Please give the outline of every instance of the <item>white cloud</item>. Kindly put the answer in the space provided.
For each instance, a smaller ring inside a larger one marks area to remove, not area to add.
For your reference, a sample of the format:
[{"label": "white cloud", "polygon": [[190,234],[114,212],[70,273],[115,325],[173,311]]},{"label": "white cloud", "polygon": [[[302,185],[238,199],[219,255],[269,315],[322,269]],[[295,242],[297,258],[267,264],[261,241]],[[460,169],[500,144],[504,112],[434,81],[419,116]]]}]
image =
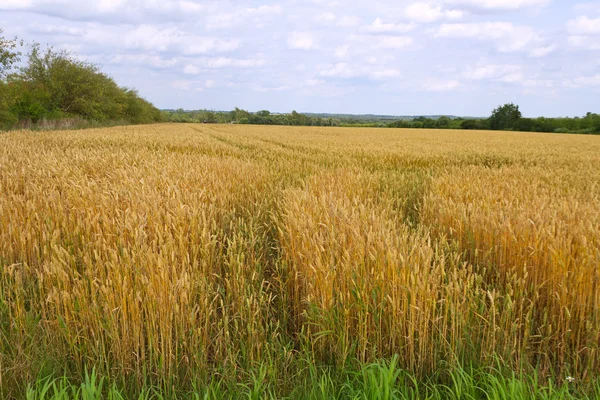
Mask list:
[{"label": "white cloud", "polygon": [[255,8],[235,9],[231,12],[212,15],[208,19],[206,26],[209,30],[230,28],[237,26],[245,21],[251,20],[257,23],[266,17],[282,14],[283,10],[280,5],[269,6],[267,5],[263,5]]},{"label": "white cloud", "polygon": [[523,73],[519,71],[518,72],[514,72],[507,75],[499,79],[501,82],[508,83],[518,83],[522,82],[525,78]]},{"label": "white cloud", "polygon": [[184,74],[193,75],[198,74],[200,71],[200,69],[193,65],[189,64],[185,66],[184,70]]},{"label": "white cloud", "polygon": [[191,81],[179,80],[174,80],[176,81],[172,81],[170,85],[174,88],[180,90],[190,90],[191,86],[195,83]]},{"label": "white cloud", "polygon": [[303,32],[293,31],[288,37],[287,43],[289,48],[293,49],[308,50],[313,49],[315,47],[313,34],[309,32]]},{"label": "white cloud", "polygon": [[506,64],[481,64],[474,67],[468,67],[462,75],[467,80],[499,82],[502,83],[519,85],[528,88],[550,88],[554,86],[554,81],[550,79],[540,79],[535,73],[529,74],[522,65]]},{"label": "white cloud", "polygon": [[306,81],[306,85],[309,86],[320,86],[325,84],[326,82],[325,80],[317,79],[309,79]]},{"label": "white cloud", "polygon": [[398,69],[388,68],[390,69],[379,70],[373,71],[371,75],[374,79],[381,79],[386,78],[397,77],[401,75],[401,73]]},{"label": "white cloud", "polygon": [[549,4],[551,0],[445,0],[448,4],[467,9],[467,10],[488,12],[495,11],[515,11],[527,8],[540,8]]},{"label": "white cloud", "polygon": [[193,64],[187,64],[184,69],[184,74],[194,75],[199,74],[203,70],[200,68],[209,69],[234,68],[254,68],[262,66],[266,64],[265,60],[261,59],[238,59],[226,57],[216,57],[212,58],[203,58],[199,59]]},{"label": "white cloud", "polygon": [[413,42],[413,38],[406,36],[378,36],[376,42],[375,46],[379,48],[386,49],[401,49],[410,46]]},{"label": "white cloud", "polygon": [[600,13],[600,1],[596,0],[597,1],[591,1],[583,3],[580,3],[573,6],[573,10],[580,13],[588,13],[593,12]]},{"label": "white cloud", "polygon": [[139,23],[147,23],[151,20],[170,21],[196,18],[215,6],[200,4],[194,1],[182,0],[161,1],[153,0],[109,0],[87,1],[57,0],[1,0],[0,5],[0,10],[24,11],[52,16],[56,16],[73,21],[89,20],[115,22],[115,20]]},{"label": "white cloud", "polygon": [[424,89],[428,91],[451,91],[460,87],[462,85],[456,80],[451,80],[447,81],[441,81],[429,82],[424,85]]},{"label": "white cloud", "polygon": [[568,42],[570,46],[576,48],[584,50],[600,50],[600,41],[595,38],[591,36],[585,36],[576,35],[568,37]]},{"label": "white cloud", "polygon": [[533,58],[541,58],[546,56],[552,53],[556,50],[556,46],[552,45],[548,46],[535,48],[531,50],[529,56]]},{"label": "white cloud", "polygon": [[126,49],[133,50],[164,52],[181,52],[187,55],[194,55],[212,53],[222,53],[231,52],[237,49],[240,45],[239,41],[231,39],[219,39],[211,37],[207,37],[186,33],[175,27],[167,28],[159,28],[152,25],[144,24],[123,32],[115,31],[107,31],[105,27],[97,26],[95,28],[86,30],[83,39],[98,43],[122,46]]},{"label": "white cloud", "polygon": [[504,52],[515,52],[524,50],[541,40],[537,32],[532,28],[528,26],[515,25],[509,22],[487,22],[483,23],[467,23],[445,24],[441,25],[434,37],[459,38],[466,38],[491,41],[495,42],[499,51]]},{"label": "white cloud", "polygon": [[463,74],[463,78],[470,80],[497,80],[507,76],[513,75],[519,73],[522,69],[522,67],[518,65],[507,65],[487,64],[472,67],[468,67]]},{"label": "white cloud", "polygon": [[375,80],[382,80],[386,78],[398,77],[401,73],[399,70],[393,68],[377,69],[363,65],[351,65],[347,63],[338,63],[333,65],[329,65],[326,69],[321,70],[320,76],[342,79],[359,78],[367,78]]},{"label": "white cloud", "polygon": [[250,68],[259,67],[265,65],[266,61],[262,59],[237,59],[225,57],[219,57],[215,58],[211,58],[203,59],[202,62],[207,68],[214,68],[212,69],[232,67],[239,68]]},{"label": "white cloud", "polygon": [[570,34],[568,41],[571,47],[584,50],[599,50],[600,48],[600,23],[600,17],[596,18],[591,18],[587,16],[580,16],[567,22],[567,29]]},{"label": "white cloud", "polygon": [[581,16],[571,20],[567,24],[567,28],[570,33],[574,35],[600,35],[600,18],[590,18],[587,16]]},{"label": "white cloud", "polygon": [[334,55],[339,58],[342,58],[347,56],[350,46],[348,45],[344,45],[336,48]]},{"label": "white cloud", "polygon": [[352,27],[357,26],[360,24],[361,20],[359,17],[353,16],[344,16],[339,20],[337,25],[343,27]]},{"label": "white cloud", "polygon": [[330,66],[325,70],[322,70],[320,73],[321,76],[327,77],[346,78],[350,78],[358,76],[358,71],[351,67],[346,63],[337,63],[337,64]]},{"label": "white cloud", "polygon": [[593,87],[600,86],[600,74],[589,76],[581,76],[571,80],[565,82],[565,86],[573,88],[584,88],[588,87],[593,86]]},{"label": "white cloud", "polygon": [[379,33],[406,33],[415,29],[417,25],[413,23],[401,23],[397,24],[391,23],[384,23],[381,18],[376,18],[371,25],[361,27],[361,32],[378,34]]},{"label": "white cloud", "polygon": [[443,9],[441,5],[434,5],[424,2],[410,4],[405,10],[405,15],[410,19],[414,21],[425,23],[435,22],[441,20],[454,20],[462,18],[464,14],[461,10],[452,9],[448,10]]},{"label": "white cloud", "polygon": [[79,36],[85,35],[85,30],[80,28],[64,26],[65,25],[47,25],[45,26],[33,26],[30,31],[36,33],[54,35]]},{"label": "white cloud", "polygon": [[179,61],[175,58],[163,58],[157,55],[139,54],[119,54],[112,56],[109,60],[109,64],[120,65],[133,65],[150,67],[160,69],[167,69],[176,66]]},{"label": "white cloud", "polygon": [[272,86],[266,86],[254,85],[253,87],[253,91],[262,93],[271,92],[278,92],[288,90],[292,88],[288,85]]},{"label": "white cloud", "polygon": [[330,12],[324,12],[317,14],[314,18],[315,21],[324,23],[328,23],[332,22],[336,19],[336,15],[334,13]]}]

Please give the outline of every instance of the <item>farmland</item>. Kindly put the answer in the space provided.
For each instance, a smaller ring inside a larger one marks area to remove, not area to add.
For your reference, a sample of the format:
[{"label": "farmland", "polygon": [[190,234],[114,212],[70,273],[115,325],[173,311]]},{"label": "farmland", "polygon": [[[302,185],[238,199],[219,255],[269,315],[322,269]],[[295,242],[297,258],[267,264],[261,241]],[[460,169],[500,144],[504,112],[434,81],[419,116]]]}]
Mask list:
[{"label": "farmland", "polygon": [[49,377],[62,377],[77,386],[90,370],[129,396],[153,388],[170,397],[212,388],[206,394],[248,390],[250,397],[320,397],[310,390],[351,398],[358,379],[367,388],[371,366],[394,367],[409,379],[404,387],[416,390],[422,381],[446,384],[467,367],[518,382],[553,382],[560,388],[568,375],[577,379],[565,393],[598,393],[600,353],[600,137],[511,132],[411,130],[185,124],[159,124],[75,131],[39,132],[20,131],[0,133],[0,398],[23,397],[28,387]]}]

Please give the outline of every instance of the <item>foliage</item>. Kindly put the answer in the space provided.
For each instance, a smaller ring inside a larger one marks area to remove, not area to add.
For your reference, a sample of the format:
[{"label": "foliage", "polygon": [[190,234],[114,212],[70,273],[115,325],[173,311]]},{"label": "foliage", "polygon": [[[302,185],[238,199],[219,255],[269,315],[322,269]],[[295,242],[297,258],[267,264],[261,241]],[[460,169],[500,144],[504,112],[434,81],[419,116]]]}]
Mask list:
[{"label": "foliage", "polygon": [[[212,111],[206,110],[184,111],[183,109],[162,111],[163,119],[170,122],[187,123],[250,124],[256,125],[311,126],[375,127],[403,128],[408,129],[452,129],[475,130],[490,130],[492,118],[484,118],[480,119],[444,116],[424,117],[408,117],[391,121],[389,116],[364,116],[338,115],[334,117],[324,114],[303,114],[293,111],[288,114],[277,114],[264,110],[253,113],[237,108],[232,111]],[[600,117],[596,114],[588,113],[584,118],[540,118],[534,119],[518,118],[510,126],[510,121],[501,124],[509,124],[504,129],[539,132],[574,133],[600,133]],[[509,110],[512,106],[508,105],[498,108],[502,111],[494,110],[494,117],[498,120],[503,114],[502,110]]]},{"label": "foliage", "polygon": [[289,114],[274,114],[266,110],[262,110],[255,113],[251,113],[245,110],[235,108],[235,110],[229,112],[223,111],[195,110],[197,111],[185,111],[181,109],[175,110],[165,110],[162,112],[165,121],[172,122],[195,123],[220,123],[243,124],[264,125],[327,126],[338,126],[342,125],[342,121],[331,118],[309,117],[306,115],[293,111]]},{"label": "foliage", "polygon": [[522,115],[517,105],[510,103],[511,104],[506,104],[495,109],[493,111],[489,119],[490,128],[493,130],[501,130],[512,129],[514,124],[522,117]]},{"label": "foliage", "polygon": [[138,95],[136,91],[119,87],[113,79],[102,73],[96,65],[78,59],[70,53],[63,51],[56,51],[50,48],[43,51],[38,44],[33,44],[26,65],[20,68],[18,72],[9,75],[7,80],[0,82],[0,91],[3,100],[0,104],[0,128],[8,128],[17,126],[37,124],[41,121],[76,118],[103,123],[111,121],[122,121],[135,124],[161,121],[161,114],[157,109]]},{"label": "foliage", "polygon": [[0,79],[5,77],[9,73],[12,66],[20,60],[21,53],[16,49],[21,46],[22,46],[22,42],[20,42],[16,39],[7,39],[2,36],[3,31],[0,27]]},{"label": "foliage", "polygon": [[424,381],[399,368],[397,355],[388,360],[379,360],[368,364],[357,362],[343,369],[335,369],[309,364],[306,358],[298,358],[293,367],[299,372],[291,378],[293,384],[283,386],[274,366],[261,364],[240,377],[215,374],[205,381],[196,383],[191,391],[174,392],[151,386],[131,394],[110,384],[105,378],[99,377],[95,370],[90,373],[86,372],[80,384],[66,376],[53,379],[49,377],[39,379],[26,390],[25,400],[124,400],[131,397],[139,400],[164,399],[182,400],[215,399],[276,399],[322,400],[326,399],[413,400],[429,399],[434,400],[460,399],[520,400],[594,400],[600,393],[600,380],[584,385],[566,380],[559,382],[542,382],[537,375],[523,376],[512,374],[505,376],[495,369],[455,368],[445,371],[447,378],[440,373],[435,378]]}]

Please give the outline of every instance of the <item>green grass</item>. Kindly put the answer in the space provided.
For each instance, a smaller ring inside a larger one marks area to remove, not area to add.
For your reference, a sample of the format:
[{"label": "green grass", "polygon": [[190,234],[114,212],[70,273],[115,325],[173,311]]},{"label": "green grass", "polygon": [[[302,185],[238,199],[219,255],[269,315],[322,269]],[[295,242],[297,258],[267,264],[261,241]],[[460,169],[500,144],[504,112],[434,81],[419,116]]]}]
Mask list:
[{"label": "green grass", "polygon": [[506,400],[595,399],[600,398],[600,379],[583,385],[576,379],[570,383],[566,376],[562,381],[543,381],[534,373],[522,376],[502,373],[498,370],[470,368],[447,368],[425,381],[420,381],[414,376],[398,367],[398,356],[368,364],[354,362],[342,369],[317,365],[307,357],[299,357],[296,362],[297,371],[292,380],[280,380],[278,369],[271,365],[259,365],[236,377],[234,373],[222,373],[193,383],[194,391],[180,392],[173,389],[148,386],[137,392],[119,386],[100,376],[93,370],[80,379],[65,376],[40,378],[28,388],[22,397],[27,400],[102,400],[137,399],[141,400],[184,399],[196,400],[205,399],[353,399],[393,400],[398,399],[457,400]]}]

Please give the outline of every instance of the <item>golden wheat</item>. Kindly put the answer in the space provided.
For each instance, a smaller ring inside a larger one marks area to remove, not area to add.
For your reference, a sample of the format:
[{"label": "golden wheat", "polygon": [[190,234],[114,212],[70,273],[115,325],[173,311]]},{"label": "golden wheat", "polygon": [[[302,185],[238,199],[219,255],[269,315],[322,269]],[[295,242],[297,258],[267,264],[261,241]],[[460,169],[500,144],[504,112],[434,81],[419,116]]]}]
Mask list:
[{"label": "golden wheat", "polygon": [[252,363],[276,359],[284,369],[296,348],[307,347],[316,361],[344,363],[351,359],[369,360],[399,354],[401,367],[419,374],[432,373],[444,362],[491,365],[499,359],[515,370],[533,365],[544,373],[568,371],[584,378],[600,368],[598,349],[600,342],[600,137],[495,132],[273,127],[166,124],[66,132],[15,132],[0,134],[0,381],[6,386],[34,380],[41,371],[69,371],[77,375],[94,366],[115,379],[143,385],[147,380],[183,385],[190,377],[209,373],[226,364],[235,372]]}]

